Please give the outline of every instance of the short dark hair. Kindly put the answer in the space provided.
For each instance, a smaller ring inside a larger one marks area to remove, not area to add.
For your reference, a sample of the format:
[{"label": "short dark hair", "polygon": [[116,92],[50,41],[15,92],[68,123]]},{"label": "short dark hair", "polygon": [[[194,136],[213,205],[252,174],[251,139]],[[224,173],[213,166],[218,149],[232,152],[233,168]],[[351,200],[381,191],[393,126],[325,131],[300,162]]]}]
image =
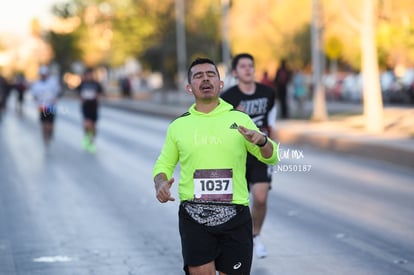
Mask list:
[{"label": "short dark hair", "polygon": [[232,70],[235,70],[238,64],[239,60],[243,58],[247,58],[251,60],[252,60],[253,64],[254,64],[254,58],[251,54],[247,53],[240,53],[233,57],[231,64]]},{"label": "short dark hair", "polygon": [[194,59],[190,65],[188,69],[188,83],[191,83],[191,77],[192,75],[191,70],[194,66],[202,64],[207,64],[205,63],[211,64],[213,65],[218,75],[218,76],[220,80],[220,75],[218,69],[216,65],[212,60],[208,58],[203,58],[199,57],[195,59]]}]

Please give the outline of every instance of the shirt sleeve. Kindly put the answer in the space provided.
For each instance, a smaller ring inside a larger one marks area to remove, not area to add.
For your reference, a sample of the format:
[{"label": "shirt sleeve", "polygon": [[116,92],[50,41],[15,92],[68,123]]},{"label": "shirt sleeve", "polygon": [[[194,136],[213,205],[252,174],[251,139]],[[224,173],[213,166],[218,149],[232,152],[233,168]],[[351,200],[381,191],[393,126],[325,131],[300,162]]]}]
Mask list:
[{"label": "shirt sleeve", "polygon": [[[278,145],[274,141],[269,138],[268,137],[268,142],[272,143],[273,147],[273,151],[272,155],[268,158],[264,158],[261,154],[260,147],[246,140],[245,142],[248,152],[255,156],[258,160],[266,164],[273,165],[277,164],[278,160],[279,162],[278,155]],[[246,121],[246,125],[245,127],[249,129],[253,129],[257,131],[260,131],[251,119],[247,120]]]},{"label": "shirt sleeve", "polygon": [[153,178],[160,173],[165,173],[168,179],[171,178],[178,161],[179,156],[178,153],[178,149],[176,143],[174,139],[173,130],[171,126],[168,128],[164,144],[160,154],[156,161],[153,171]]}]

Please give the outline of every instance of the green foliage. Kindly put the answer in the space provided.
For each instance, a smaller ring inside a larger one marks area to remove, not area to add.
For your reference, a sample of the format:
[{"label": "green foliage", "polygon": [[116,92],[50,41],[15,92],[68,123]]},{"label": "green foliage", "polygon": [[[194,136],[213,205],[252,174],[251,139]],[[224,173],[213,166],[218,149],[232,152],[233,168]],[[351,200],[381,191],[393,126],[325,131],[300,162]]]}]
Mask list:
[{"label": "green foliage", "polygon": [[339,37],[335,35],[333,35],[325,39],[325,52],[328,58],[329,57],[331,59],[337,59],[340,57],[343,50],[343,44]]},{"label": "green foliage", "polygon": [[127,58],[132,56],[137,57],[141,57],[146,50],[159,44],[161,40],[157,35],[160,25],[158,17],[157,19],[158,14],[151,9],[151,2],[139,1],[139,3],[133,3],[130,5],[119,5],[114,7],[114,13],[111,21],[112,25],[113,38],[112,41],[112,48],[117,50],[111,52],[110,64],[117,66],[121,65]]},{"label": "green foliage", "polygon": [[[160,1],[150,0],[89,0],[85,1],[73,0],[67,3],[55,6],[54,13],[58,18],[72,18],[76,17],[80,19],[80,24],[69,34],[50,33],[57,59],[64,64],[67,59],[80,57],[88,65],[107,64],[114,67],[123,65],[126,59],[134,57],[140,60],[145,68],[161,71],[164,75],[165,80],[169,85],[173,85],[177,68],[176,51],[175,0]],[[192,56],[196,53],[203,53],[215,59],[220,56],[220,50],[219,13],[215,5],[208,0],[186,1],[186,25],[187,55]],[[67,44],[66,48],[61,45]]]},{"label": "green foliage", "polygon": [[[73,62],[81,58],[81,50],[78,46],[79,36],[79,32],[60,33],[52,30],[47,33],[48,40],[54,52],[54,59],[56,63],[60,65],[62,72],[70,71],[70,67]],[[68,3],[60,3],[53,6],[52,9],[53,14],[58,18],[65,19],[72,18],[77,15],[75,13],[74,7],[71,3],[67,2]]]},{"label": "green foliage", "polygon": [[310,25],[304,25],[300,30],[293,35],[291,43],[290,52],[288,56],[291,61],[290,63],[297,68],[303,68],[311,64],[311,40]]},{"label": "green foliage", "polygon": [[55,62],[60,65],[62,72],[70,71],[70,67],[73,61],[81,59],[82,54],[81,49],[77,48],[78,39],[79,39],[76,33],[63,34],[59,34],[54,32],[50,32],[48,38],[49,42],[54,50],[55,56]]},{"label": "green foliage", "polygon": [[[154,16],[156,24],[156,30],[149,38],[147,50],[143,54],[138,56],[145,66],[153,70],[158,70],[162,72],[164,76],[164,80],[167,86],[171,86],[175,85],[175,77],[177,70],[177,56],[176,28],[175,13],[170,12],[175,9],[175,2],[171,0],[164,2],[163,6],[158,8],[155,12]],[[212,3],[208,0],[198,1],[186,1],[185,10],[186,42],[187,58],[190,59],[196,56],[203,55],[208,56],[215,60],[220,60],[220,47],[219,14]]]},{"label": "green foliage", "polygon": [[187,40],[188,56],[191,58],[202,55],[207,56],[212,59],[217,61],[221,61],[220,49],[221,45],[220,20],[220,14],[217,10],[215,5],[207,4],[211,1],[200,1],[199,3],[190,1],[187,8],[189,10],[199,10],[201,12],[187,13],[186,18]]}]

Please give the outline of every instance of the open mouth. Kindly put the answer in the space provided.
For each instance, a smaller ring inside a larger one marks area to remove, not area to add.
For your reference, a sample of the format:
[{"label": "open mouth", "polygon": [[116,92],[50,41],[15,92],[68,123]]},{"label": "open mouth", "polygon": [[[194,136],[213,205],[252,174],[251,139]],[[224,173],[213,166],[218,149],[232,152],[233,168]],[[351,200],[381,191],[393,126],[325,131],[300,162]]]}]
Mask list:
[{"label": "open mouth", "polygon": [[209,92],[213,90],[213,86],[209,84],[203,84],[202,86],[201,84],[200,91],[206,92]]}]

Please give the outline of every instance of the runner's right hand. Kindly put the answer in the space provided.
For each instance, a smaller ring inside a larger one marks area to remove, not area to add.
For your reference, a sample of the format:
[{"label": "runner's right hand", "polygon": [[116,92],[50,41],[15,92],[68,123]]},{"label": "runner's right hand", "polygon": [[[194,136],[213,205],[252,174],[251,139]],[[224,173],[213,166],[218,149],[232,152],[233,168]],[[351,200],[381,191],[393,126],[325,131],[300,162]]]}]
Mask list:
[{"label": "runner's right hand", "polygon": [[171,197],[170,189],[174,181],[174,178],[172,178],[168,180],[161,183],[156,191],[156,196],[158,200],[162,203],[165,203],[169,201],[175,201],[175,198]]}]

